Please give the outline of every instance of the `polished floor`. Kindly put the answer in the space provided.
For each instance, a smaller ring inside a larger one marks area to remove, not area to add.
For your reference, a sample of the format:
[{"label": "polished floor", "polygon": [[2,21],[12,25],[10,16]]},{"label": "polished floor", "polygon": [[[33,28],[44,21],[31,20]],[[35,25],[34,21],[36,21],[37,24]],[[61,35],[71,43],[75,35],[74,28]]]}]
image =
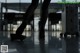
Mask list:
[{"label": "polished floor", "polygon": [[22,34],[27,36],[27,37],[23,42],[19,41],[15,41],[11,42],[10,39],[10,33],[13,33],[11,32],[7,32],[3,31],[5,32],[0,32],[0,45],[8,45],[8,51],[9,49],[8,53],[80,53],[80,38],[69,38],[71,37],[65,38],[60,38],[60,34],[59,36],[60,32],[60,31],[51,32],[49,31],[50,32],[46,31],[45,34],[45,41],[39,41],[38,38],[38,31],[33,32],[29,31]]}]

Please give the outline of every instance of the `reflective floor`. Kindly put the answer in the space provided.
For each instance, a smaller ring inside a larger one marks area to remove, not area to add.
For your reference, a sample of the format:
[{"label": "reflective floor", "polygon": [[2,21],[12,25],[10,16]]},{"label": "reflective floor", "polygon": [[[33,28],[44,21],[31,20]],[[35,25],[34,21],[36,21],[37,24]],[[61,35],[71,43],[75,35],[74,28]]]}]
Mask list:
[{"label": "reflective floor", "polygon": [[60,34],[59,36],[60,32],[61,31],[53,32],[48,31],[50,32],[46,31],[45,34],[45,41],[39,41],[38,38],[38,32],[37,31],[33,33],[32,31],[32,33],[29,31],[22,34],[27,36],[27,37],[23,42],[19,41],[15,41],[11,42],[10,39],[10,33],[13,33],[11,32],[0,32],[0,45],[8,45],[9,49],[9,52],[7,53],[80,53],[80,38],[69,38],[71,37],[65,38],[60,38]]}]

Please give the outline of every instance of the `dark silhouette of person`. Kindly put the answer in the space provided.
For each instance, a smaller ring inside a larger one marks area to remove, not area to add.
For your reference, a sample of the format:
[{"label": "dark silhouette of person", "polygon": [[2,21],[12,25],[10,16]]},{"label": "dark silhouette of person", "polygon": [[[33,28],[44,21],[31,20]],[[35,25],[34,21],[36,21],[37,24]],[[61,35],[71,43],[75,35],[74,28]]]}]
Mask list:
[{"label": "dark silhouette of person", "polygon": [[[16,31],[16,34],[11,34],[11,40],[15,40],[18,39],[23,40],[27,37],[22,35],[21,35],[26,27],[26,26],[31,20],[32,19],[35,17],[32,18],[32,16],[34,13],[34,12],[38,5],[39,0],[32,0],[32,3],[31,4],[26,11],[26,13],[24,14],[22,23],[18,28]],[[42,5],[41,9],[42,13],[41,11],[41,17],[39,23],[39,39],[44,39],[45,37],[44,33],[45,35],[44,30],[45,24],[47,19],[48,11],[48,6],[50,2],[50,0],[44,0],[43,4]]]}]

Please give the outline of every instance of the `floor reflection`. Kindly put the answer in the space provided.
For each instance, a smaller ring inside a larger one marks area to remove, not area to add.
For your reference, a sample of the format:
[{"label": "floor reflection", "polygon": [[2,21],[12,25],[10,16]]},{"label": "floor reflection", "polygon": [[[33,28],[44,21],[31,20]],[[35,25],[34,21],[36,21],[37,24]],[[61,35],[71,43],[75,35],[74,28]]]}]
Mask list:
[{"label": "floor reflection", "polygon": [[80,51],[79,52],[80,48],[80,38],[74,38],[76,37],[69,38],[71,37],[65,38],[60,38],[60,34],[59,36],[60,32],[59,31],[55,33],[56,32],[50,32],[49,34],[47,30],[45,33],[45,41],[41,40],[38,39],[38,34],[39,36],[38,31],[35,32],[29,32],[30,33],[27,32],[25,33],[29,33],[28,34],[27,38],[22,42],[18,41],[15,41],[11,42],[10,39],[9,35],[10,37],[10,32],[0,32],[0,45],[5,44],[3,45],[8,45],[9,47],[9,52],[7,53],[79,53]]},{"label": "floor reflection", "polygon": [[[63,45],[63,52],[66,53],[79,53],[79,43],[78,45],[79,41],[79,38],[73,37],[71,38],[65,38],[62,45]],[[64,46],[64,44],[65,44],[65,45]]]},{"label": "floor reflection", "polygon": [[40,53],[46,53],[45,48],[45,41],[41,40],[39,42],[40,49]]}]

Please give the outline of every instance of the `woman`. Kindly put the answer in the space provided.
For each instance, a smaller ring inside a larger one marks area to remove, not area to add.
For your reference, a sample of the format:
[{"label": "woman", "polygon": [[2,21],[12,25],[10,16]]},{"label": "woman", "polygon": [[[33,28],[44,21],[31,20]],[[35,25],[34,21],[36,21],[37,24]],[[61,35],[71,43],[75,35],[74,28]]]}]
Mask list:
[{"label": "woman", "polygon": [[[11,40],[17,40],[18,39],[23,40],[27,37],[25,36],[23,36],[21,35],[26,27],[27,23],[29,23],[32,18],[33,20],[32,16],[34,13],[34,12],[38,5],[39,0],[32,0],[32,3],[31,4],[26,11],[25,15],[23,17],[23,21],[21,25],[20,24],[20,28],[19,26],[16,32],[16,34],[11,34]],[[48,6],[50,2],[50,0],[44,0],[43,4],[42,5],[41,9],[42,13],[41,11],[41,17],[39,23],[39,39],[44,39],[45,35],[44,34],[44,29],[47,18],[48,12]],[[43,34],[42,32],[43,30]]]}]

